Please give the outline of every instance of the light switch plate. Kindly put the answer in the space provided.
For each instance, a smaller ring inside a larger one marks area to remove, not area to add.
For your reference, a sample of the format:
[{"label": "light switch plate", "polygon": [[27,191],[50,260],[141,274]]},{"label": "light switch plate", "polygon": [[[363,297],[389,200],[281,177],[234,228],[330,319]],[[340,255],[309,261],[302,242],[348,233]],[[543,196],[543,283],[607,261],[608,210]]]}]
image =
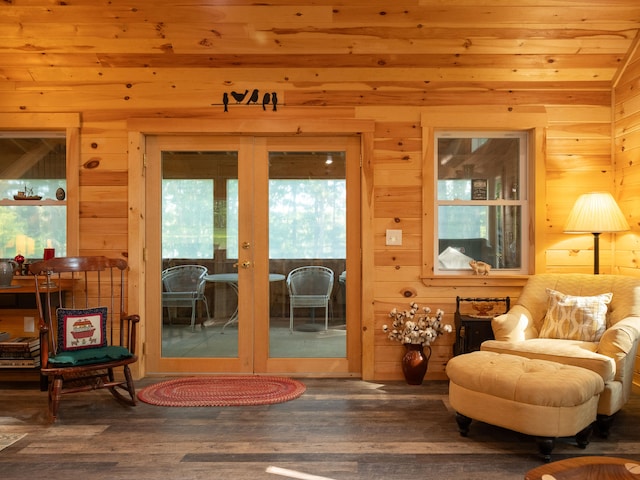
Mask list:
[{"label": "light switch plate", "polygon": [[398,246],[402,245],[402,230],[391,229],[387,229],[386,232],[386,245],[391,245]]},{"label": "light switch plate", "polygon": [[35,328],[35,324],[34,317],[24,317],[24,332],[34,332]]}]

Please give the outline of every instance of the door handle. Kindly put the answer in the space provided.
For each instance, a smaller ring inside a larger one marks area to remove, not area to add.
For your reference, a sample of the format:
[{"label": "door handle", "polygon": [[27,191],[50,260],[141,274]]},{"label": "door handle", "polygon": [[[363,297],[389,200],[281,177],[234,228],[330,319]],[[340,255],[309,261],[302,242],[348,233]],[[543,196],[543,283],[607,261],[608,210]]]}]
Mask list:
[{"label": "door handle", "polygon": [[241,264],[237,262],[233,264],[233,267],[237,268],[240,266],[243,268],[247,269],[250,268],[251,264],[251,262],[247,261],[245,261],[241,263]]}]

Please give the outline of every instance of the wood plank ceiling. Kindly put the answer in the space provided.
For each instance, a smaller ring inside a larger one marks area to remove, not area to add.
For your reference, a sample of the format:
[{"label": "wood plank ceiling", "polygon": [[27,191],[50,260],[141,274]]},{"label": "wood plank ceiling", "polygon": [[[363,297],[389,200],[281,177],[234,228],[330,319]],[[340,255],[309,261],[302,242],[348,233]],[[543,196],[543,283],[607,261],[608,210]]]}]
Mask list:
[{"label": "wood plank ceiling", "polygon": [[[97,108],[153,108],[160,100],[167,107],[210,107],[201,94],[206,88],[217,101],[222,91],[249,87],[256,80],[282,95],[288,105],[404,105],[461,104],[460,92],[467,92],[463,102],[482,104],[523,104],[543,90],[549,103],[608,104],[612,87],[631,50],[637,47],[640,24],[639,0],[400,0],[392,1],[367,0],[315,1],[277,0],[175,1],[153,0],[4,0],[0,6],[0,110],[8,111],[60,109],[62,103],[67,110],[95,101]],[[54,91],[58,105],[51,106],[46,97]],[[105,84],[117,87],[105,92]]]}]

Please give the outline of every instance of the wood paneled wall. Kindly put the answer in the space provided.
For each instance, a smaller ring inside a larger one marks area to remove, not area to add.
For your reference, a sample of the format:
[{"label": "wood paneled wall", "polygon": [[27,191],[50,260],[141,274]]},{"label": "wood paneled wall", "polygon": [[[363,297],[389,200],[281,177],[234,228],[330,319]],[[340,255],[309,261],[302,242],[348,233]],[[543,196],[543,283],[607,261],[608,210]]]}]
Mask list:
[{"label": "wood paneled wall", "polygon": [[[515,303],[524,282],[523,278],[500,278],[492,276],[485,280],[472,277],[421,280],[422,244],[433,234],[427,219],[424,239],[419,229],[422,223],[420,201],[423,188],[433,188],[421,182],[423,168],[433,168],[430,160],[403,146],[418,142],[418,132],[409,137],[401,136],[402,132],[410,133],[419,129],[415,124],[410,131],[402,120],[430,109],[426,108],[404,108],[403,118],[393,122],[387,120],[382,128],[376,128],[374,207],[374,261],[376,273],[375,291],[375,376],[382,379],[397,378],[400,347],[387,341],[381,330],[382,325],[388,322],[387,313],[392,307],[414,300],[445,311],[446,319],[452,323],[456,297],[510,296]],[[563,233],[565,219],[579,194],[594,190],[612,190],[614,177],[611,152],[611,108],[608,101],[600,105],[577,105],[551,104],[541,92],[538,103],[517,108],[516,112],[538,116],[542,112],[546,113],[547,122],[542,155],[537,158],[538,168],[532,169],[540,176],[536,180],[535,217],[532,221],[538,231],[535,235],[536,272],[593,272],[593,240],[591,235],[568,235]],[[473,106],[473,93],[460,94],[460,102],[470,102],[460,113],[460,124],[467,125],[486,123],[501,107]],[[427,378],[444,378],[444,367],[452,351],[453,335],[439,339],[434,346]],[[403,228],[403,247],[388,247],[383,243],[386,228]],[[602,273],[611,273],[611,246],[608,240],[602,242]],[[514,109],[504,108],[499,124],[514,113]],[[452,105],[452,109],[459,109],[460,105]],[[388,133],[398,131],[395,137]]]},{"label": "wood paneled wall", "polygon": [[[536,262],[539,271],[592,271],[592,236],[562,234],[564,222],[577,195],[594,190],[615,190],[633,229],[615,241],[602,236],[601,272],[639,275],[640,171],[640,62],[637,53],[618,83],[615,99],[615,167],[612,152],[612,86],[605,80],[581,81],[588,76],[607,78],[620,67],[618,51],[635,35],[620,26],[618,35],[604,39],[598,34],[580,39],[587,55],[576,55],[565,46],[563,25],[551,29],[542,49],[524,41],[515,55],[501,55],[507,46],[518,44],[519,29],[505,30],[499,15],[493,26],[494,42],[480,41],[470,55],[461,58],[458,43],[421,30],[416,10],[446,23],[460,20],[463,25],[450,31],[452,38],[463,38],[477,19],[454,7],[442,12],[421,2],[403,2],[387,15],[369,1],[356,1],[345,7],[293,5],[288,1],[267,10],[237,1],[211,10],[216,19],[202,21],[196,7],[183,7],[173,12],[155,6],[159,2],[107,2],[79,1],[65,8],[58,2],[32,0],[4,8],[0,29],[4,45],[0,58],[0,112],[17,116],[32,113],[78,112],[81,116],[79,175],[79,253],[129,257],[130,221],[129,119],[140,117],[228,120],[259,119],[270,122],[304,119],[354,119],[375,121],[371,164],[365,164],[363,206],[371,216],[363,221],[363,375],[368,379],[400,379],[401,346],[388,341],[381,329],[391,308],[414,300],[444,310],[452,323],[456,296],[510,296],[514,302],[525,279],[454,279],[422,281],[425,222],[422,203],[423,169],[431,167],[424,154],[420,116],[432,106],[464,108],[467,115],[482,123],[485,112],[545,112],[548,118],[539,162],[535,204]],[[223,93],[256,89],[278,94],[278,111],[258,105],[231,105],[223,112]],[[444,366],[452,351],[453,335],[437,340],[427,378],[444,378]],[[548,5],[527,9],[532,22],[555,21]],[[403,229],[403,246],[385,247],[384,236],[387,228]],[[575,25],[581,25],[583,12],[569,8],[570,2],[562,7]],[[636,8],[631,2],[622,23],[631,29]],[[532,56],[542,50],[555,56],[543,62]],[[609,15],[607,1],[601,13]]]},{"label": "wood paneled wall", "polygon": [[[628,64],[623,73],[617,80],[614,92],[614,165],[615,197],[629,223],[631,228],[630,232],[616,235],[615,250],[613,257],[613,262],[617,273],[636,276],[640,275],[640,236],[638,232],[640,225],[640,50],[638,46],[628,60]],[[640,385],[640,353],[636,360],[636,366],[634,374],[634,382]]]}]

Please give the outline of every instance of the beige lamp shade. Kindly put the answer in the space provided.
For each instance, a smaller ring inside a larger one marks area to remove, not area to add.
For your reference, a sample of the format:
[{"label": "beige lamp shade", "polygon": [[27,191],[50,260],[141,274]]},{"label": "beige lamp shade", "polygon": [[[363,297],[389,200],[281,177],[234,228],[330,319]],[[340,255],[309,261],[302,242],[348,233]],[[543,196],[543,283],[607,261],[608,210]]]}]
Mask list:
[{"label": "beige lamp shade", "polygon": [[594,233],[617,232],[628,231],[630,227],[624,216],[611,194],[607,192],[592,192],[580,196],[576,202],[569,216],[564,229],[564,233]]}]

